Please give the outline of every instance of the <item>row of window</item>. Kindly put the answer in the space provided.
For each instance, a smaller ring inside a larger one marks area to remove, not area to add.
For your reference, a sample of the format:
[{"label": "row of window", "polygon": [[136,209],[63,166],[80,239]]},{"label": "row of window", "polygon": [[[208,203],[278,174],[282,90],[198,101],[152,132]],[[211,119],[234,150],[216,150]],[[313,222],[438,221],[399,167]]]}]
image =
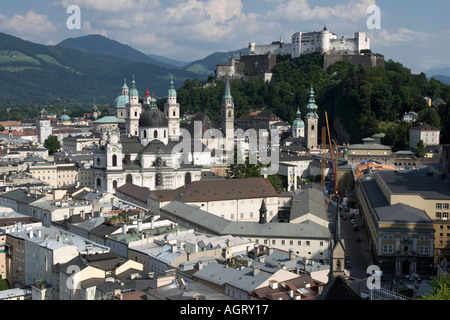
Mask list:
[{"label": "row of window", "polygon": [[[388,254],[392,254],[394,251],[394,246],[392,245],[383,245],[383,249],[382,252]],[[429,254],[430,252],[430,247],[428,246],[419,246],[419,254]],[[408,247],[405,247],[403,251],[405,253],[409,252],[408,251]]]},{"label": "row of window", "polygon": [[436,212],[436,219],[448,219],[449,213],[447,212]]},{"label": "row of window", "polygon": [[[297,246],[311,246],[311,241],[307,240],[298,240],[297,242]],[[279,240],[273,239],[270,241],[272,245],[277,245],[278,243],[282,245],[287,245],[287,240]],[[266,245],[268,245],[270,240],[264,239],[263,243]],[[289,240],[289,245],[292,246],[294,245],[294,240]],[[324,245],[324,241],[319,241],[319,246],[323,247]],[[255,239],[255,244],[260,244],[260,243],[259,239]]]},{"label": "row of window", "polygon": [[449,209],[449,203],[436,203],[436,209]]}]

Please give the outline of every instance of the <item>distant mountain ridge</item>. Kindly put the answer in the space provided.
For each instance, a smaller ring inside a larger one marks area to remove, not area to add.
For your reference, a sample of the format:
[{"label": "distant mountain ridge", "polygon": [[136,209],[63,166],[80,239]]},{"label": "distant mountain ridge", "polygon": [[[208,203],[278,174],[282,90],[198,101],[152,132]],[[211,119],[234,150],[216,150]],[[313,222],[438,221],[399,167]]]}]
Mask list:
[{"label": "distant mountain ridge", "polygon": [[124,79],[127,78],[130,86],[132,76],[135,76],[137,88],[141,97],[147,88],[157,98],[166,97],[172,75],[176,89],[182,85],[186,79],[196,78],[202,80],[207,78],[179,69],[168,69],[159,65],[122,59],[115,56],[81,50],[72,49],[61,46],[50,46],[33,43],[5,33],[0,33],[0,103],[50,104],[61,103],[92,103],[95,99],[98,104],[105,103],[113,103],[114,99],[120,94]]},{"label": "distant mountain ridge", "polygon": [[98,34],[89,35],[75,38],[69,38],[57,44],[57,46],[78,50],[105,54],[132,61],[139,62],[143,62],[160,66],[169,69],[180,68],[176,66],[165,62],[160,59],[156,59],[137,50],[128,45],[123,44],[119,42]]},{"label": "distant mountain ridge", "polygon": [[226,64],[230,62],[230,58],[233,57],[238,60],[241,53],[244,54],[248,54],[248,48],[243,48],[237,50],[225,52],[216,52],[204,58],[190,63],[184,67],[184,70],[197,74],[202,75],[214,75],[216,68],[217,64]]}]

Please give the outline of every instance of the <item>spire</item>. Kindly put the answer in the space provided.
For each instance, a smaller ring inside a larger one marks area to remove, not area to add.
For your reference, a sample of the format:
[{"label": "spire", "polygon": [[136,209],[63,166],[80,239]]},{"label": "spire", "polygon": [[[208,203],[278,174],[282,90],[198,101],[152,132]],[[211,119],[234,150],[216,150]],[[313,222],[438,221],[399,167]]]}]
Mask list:
[{"label": "spire", "polygon": [[173,75],[171,75],[171,78],[170,87],[168,91],[168,97],[176,97],[176,90],[174,88]]},{"label": "spire", "polygon": [[259,211],[260,211],[260,218],[259,222],[260,224],[264,224],[267,223],[267,210],[264,199],[262,201],[261,207]]},{"label": "spire", "polygon": [[223,100],[228,99],[233,99],[232,95],[231,94],[229,80],[229,78],[227,78],[225,89],[224,95],[223,96]]},{"label": "spire", "polygon": [[313,117],[318,118],[317,112],[316,111],[318,108],[316,104],[316,102],[314,98],[314,91],[312,87],[311,86],[309,96],[310,96],[308,104],[306,107],[308,114],[307,112],[307,117]]},{"label": "spire", "polygon": [[134,76],[133,74],[132,87],[130,91],[130,96],[133,96],[138,97],[138,90],[136,89],[136,85],[134,77]]}]

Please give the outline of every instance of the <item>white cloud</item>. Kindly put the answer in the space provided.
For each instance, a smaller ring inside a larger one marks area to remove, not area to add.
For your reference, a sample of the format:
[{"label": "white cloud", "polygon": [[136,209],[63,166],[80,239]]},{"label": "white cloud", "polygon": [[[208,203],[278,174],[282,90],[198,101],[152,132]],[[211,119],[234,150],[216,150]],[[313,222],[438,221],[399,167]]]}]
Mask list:
[{"label": "white cloud", "polygon": [[57,31],[57,29],[53,23],[49,20],[47,15],[43,15],[39,14],[32,10],[29,10],[25,16],[19,15],[17,14],[10,18],[0,14],[0,29],[22,36],[35,35],[39,35],[48,34]]},{"label": "white cloud", "polygon": [[375,0],[351,0],[345,3],[339,3],[332,7],[330,6],[314,6],[310,5],[308,0],[290,0],[281,2],[274,10],[268,13],[267,17],[272,19],[294,21],[313,21],[328,22],[332,19],[342,19],[341,22],[351,21],[352,22],[367,18],[367,10],[368,6],[375,4]]},{"label": "white cloud", "polygon": [[89,10],[105,12],[121,12],[145,5],[149,1],[145,0],[136,1],[134,0],[60,0],[53,3],[54,5],[59,6],[66,8],[72,5],[76,5],[80,7],[81,10],[85,9]]}]

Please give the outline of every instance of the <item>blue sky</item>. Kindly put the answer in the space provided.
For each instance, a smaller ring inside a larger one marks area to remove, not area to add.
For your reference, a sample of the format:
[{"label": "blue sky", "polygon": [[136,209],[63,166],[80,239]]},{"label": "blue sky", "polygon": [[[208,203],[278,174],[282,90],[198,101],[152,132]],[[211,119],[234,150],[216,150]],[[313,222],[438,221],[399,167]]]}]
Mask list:
[{"label": "blue sky", "polygon": [[[437,67],[450,66],[449,56],[450,48],[450,25],[447,20],[450,9],[450,0],[278,0],[55,0],[20,0],[16,1],[0,1],[0,31],[38,43],[53,45],[67,38],[93,34],[100,34],[129,45],[148,54],[152,53],[187,62],[202,58],[216,51],[229,51],[247,47],[250,40],[260,44],[266,44],[281,38],[288,43],[293,32],[321,30],[324,25],[339,36],[352,36],[355,31],[364,31],[370,37],[372,51],[384,54],[386,59],[392,59],[401,63],[416,73]],[[78,5],[81,11],[81,29],[68,29],[66,22],[70,15],[65,12],[70,5]],[[371,15],[366,9],[375,3],[380,9],[380,29],[369,29],[366,22]]]}]

